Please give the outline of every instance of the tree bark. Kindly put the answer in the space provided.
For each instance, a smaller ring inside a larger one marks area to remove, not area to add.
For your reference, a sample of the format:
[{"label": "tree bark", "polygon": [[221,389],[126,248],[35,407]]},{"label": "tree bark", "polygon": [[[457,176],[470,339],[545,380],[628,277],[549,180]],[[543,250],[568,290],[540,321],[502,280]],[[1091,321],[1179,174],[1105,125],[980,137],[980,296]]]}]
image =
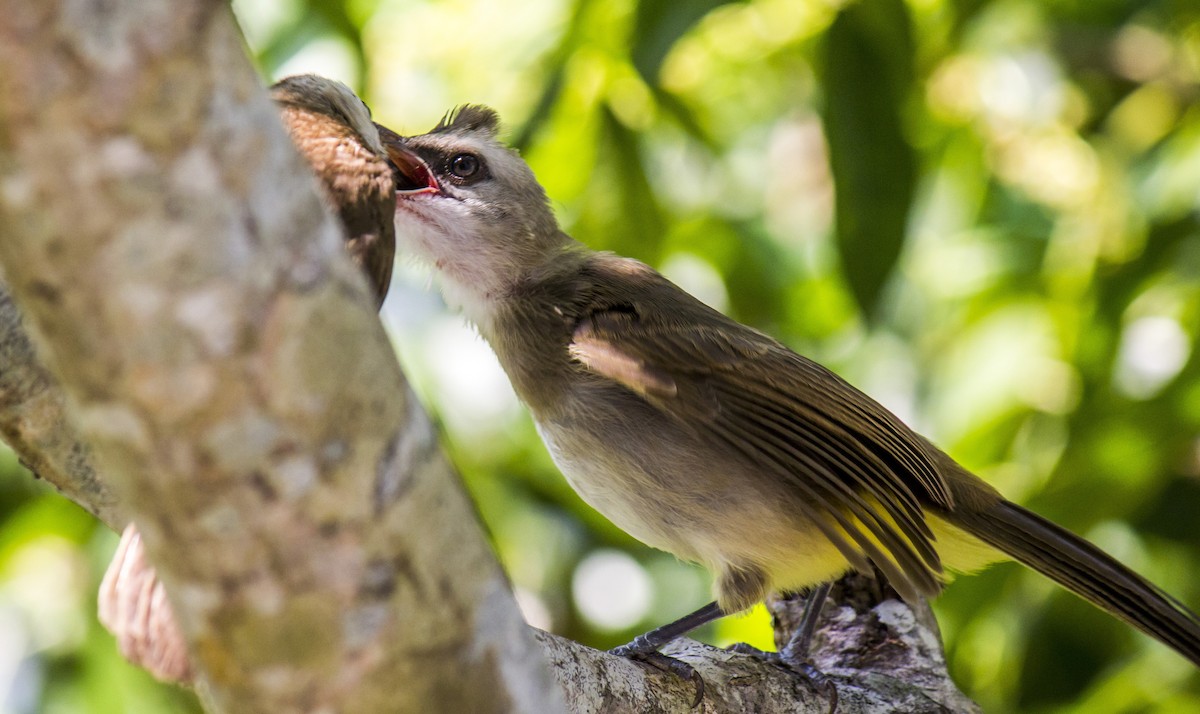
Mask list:
[{"label": "tree bark", "polygon": [[[215,2],[45,0],[7,6],[0,20],[0,262],[26,321],[0,285],[0,432],[32,469],[117,530],[135,519],[189,644],[191,659],[215,709],[233,712],[550,712],[562,710],[607,712],[690,711],[694,689],[673,676],[525,627],[459,483],[439,452],[431,425],[404,383],[361,277],[343,253],[335,222],[322,210],[306,167],[293,152],[244,54],[226,4]],[[838,686],[841,712],[969,710],[946,676],[935,629],[894,601],[869,608],[830,607],[828,633],[861,633],[831,639],[818,662]],[[827,711],[827,695],[801,677],[751,658],[683,641],[672,651],[697,667],[708,687],[701,711]],[[849,653],[878,655],[849,663]]]},{"label": "tree bark", "polygon": [[0,277],[0,435],[17,454],[22,464],[34,475],[47,481],[67,497],[91,512],[112,529],[120,531],[130,520],[110,487],[96,471],[91,451],[67,417],[65,398],[56,381],[37,359],[35,349],[22,324],[21,316],[4,280]]},{"label": "tree bark", "polygon": [[[936,621],[925,603],[915,608],[881,593],[879,585],[864,575],[850,575],[835,584],[820,618],[812,652],[812,664],[827,680],[826,684],[750,655],[738,654],[685,639],[674,643],[664,651],[694,666],[705,682],[705,697],[700,706],[692,710],[693,687],[671,675],[646,671],[637,665],[544,633],[539,634],[565,692],[571,712],[742,714],[748,712],[767,714],[799,713],[890,714],[979,713],[979,708],[957,689],[947,673]],[[777,644],[784,645],[803,617],[805,598],[773,598],[767,603],[774,617]],[[836,688],[836,701],[829,689]]]}]

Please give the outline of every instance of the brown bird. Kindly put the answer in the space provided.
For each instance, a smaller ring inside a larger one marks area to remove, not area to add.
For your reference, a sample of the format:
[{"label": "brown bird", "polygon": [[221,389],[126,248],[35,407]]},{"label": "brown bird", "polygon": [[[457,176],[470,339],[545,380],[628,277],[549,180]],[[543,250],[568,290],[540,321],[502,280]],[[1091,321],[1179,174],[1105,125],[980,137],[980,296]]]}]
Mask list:
[{"label": "brown bird", "polygon": [[486,107],[468,106],[452,113],[426,135],[384,141],[401,175],[396,214],[398,238],[409,251],[434,267],[446,300],[461,309],[495,351],[559,468],[582,498],[636,539],[702,565],[714,573],[715,602],[616,651],[688,672],[655,651],[666,642],[711,619],[746,609],[772,591],[801,591],[823,585],[849,571],[880,572],[906,600],[938,594],[948,569],[967,572],[1008,555],[1163,642],[1200,666],[1200,619],[1164,592],[1083,539],[1010,502],[872,399],[827,369],[705,305],[639,261],[588,249],[561,231],[533,174],[516,153],[497,141],[498,116]]},{"label": "brown bird", "polygon": [[345,231],[347,251],[367,276],[376,298],[376,307],[381,306],[389,288],[395,253],[394,215],[395,176],[381,141],[379,128],[372,122],[369,109],[349,88],[338,82],[314,75],[298,75],[281,80],[271,87],[271,97],[280,108],[284,126],[296,147],[319,179],[323,194],[338,217]]},{"label": "brown bird", "polygon": [[[395,253],[394,215],[396,176],[366,105],[344,84],[314,75],[300,75],[283,79],[271,87],[271,97],[279,107],[284,126],[295,146],[317,176],[323,196],[344,227],[347,251],[366,274],[378,309],[388,292]],[[153,567],[146,560],[137,527],[128,525],[102,583],[98,599],[99,619],[116,637],[123,655],[160,678],[169,681],[186,681],[192,678],[186,645]]]}]

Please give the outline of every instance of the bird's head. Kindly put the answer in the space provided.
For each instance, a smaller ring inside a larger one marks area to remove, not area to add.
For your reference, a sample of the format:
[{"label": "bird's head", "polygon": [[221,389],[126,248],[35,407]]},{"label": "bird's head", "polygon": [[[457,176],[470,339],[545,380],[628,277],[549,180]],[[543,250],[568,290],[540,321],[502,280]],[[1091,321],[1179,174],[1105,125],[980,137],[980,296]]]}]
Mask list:
[{"label": "bird's head", "polygon": [[343,83],[316,75],[306,74],[287,77],[275,83],[270,89],[272,99],[284,110],[293,109],[312,115],[328,118],[352,131],[365,147],[379,156],[386,154],[380,139],[380,132],[371,119],[370,110],[360,98]]},{"label": "bird's head", "polygon": [[394,205],[395,173],[367,105],[341,82],[314,75],[296,75],[279,81],[271,87],[271,96],[279,108],[284,125],[297,149],[315,173],[325,198],[340,220],[349,254],[364,271],[373,289],[377,307],[381,305],[388,290],[395,252]]},{"label": "bird's head", "polygon": [[400,137],[384,130],[380,133],[391,160],[397,168],[396,222],[397,234],[415,257],[433,266],[440,277],[445,295],[476,318],[471,304],[501,297],[554,255],[567,239],[559,231],[544,191],[521,156],[498,140],[498,116],[491,108],[469,104],[450,113],[429,133],[412,137]]}]

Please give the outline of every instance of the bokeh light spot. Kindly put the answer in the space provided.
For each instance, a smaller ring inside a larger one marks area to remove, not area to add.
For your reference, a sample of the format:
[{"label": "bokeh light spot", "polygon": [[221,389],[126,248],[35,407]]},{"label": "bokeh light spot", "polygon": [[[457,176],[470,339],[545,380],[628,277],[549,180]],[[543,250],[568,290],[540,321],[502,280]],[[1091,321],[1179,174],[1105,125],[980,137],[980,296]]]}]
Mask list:
[{"label": "bokeh light spot", "polygon": [[1179,373],[1190,355],[1191,347],[1187,334],[1176,319],[1163,316],[1150,316],[1137,319],[1129,324],[1123,332],[1119,349],[1117,366],[1114,378],[1117,388],[1126,395],[1138,399],[1151,397]]},{"label": "bokeh light spot", "polygon": [[596,551],[584,558],[576,568],[572,581],[572,593],[580,614],[598,628],[614,631],[632,627],[643,619],[651,606],[653,591],[652,581],[641,565],[629,555],[619,551],[605,549]]}]

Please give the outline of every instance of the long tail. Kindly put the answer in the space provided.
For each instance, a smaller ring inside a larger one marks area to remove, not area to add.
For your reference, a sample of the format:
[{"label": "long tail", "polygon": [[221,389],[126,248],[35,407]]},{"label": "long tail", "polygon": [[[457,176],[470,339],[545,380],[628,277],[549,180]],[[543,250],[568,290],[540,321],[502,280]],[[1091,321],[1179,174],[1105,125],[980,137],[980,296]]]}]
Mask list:
[{"label": "long tail", "polygon": [[944,513],[944,518],[1025,565],[1045,575],[1076,594],[1171,647],[1200,667],[1200,617],[1172,597],[1084,539],[1010,502],[1001,500],[979,510]]}]

